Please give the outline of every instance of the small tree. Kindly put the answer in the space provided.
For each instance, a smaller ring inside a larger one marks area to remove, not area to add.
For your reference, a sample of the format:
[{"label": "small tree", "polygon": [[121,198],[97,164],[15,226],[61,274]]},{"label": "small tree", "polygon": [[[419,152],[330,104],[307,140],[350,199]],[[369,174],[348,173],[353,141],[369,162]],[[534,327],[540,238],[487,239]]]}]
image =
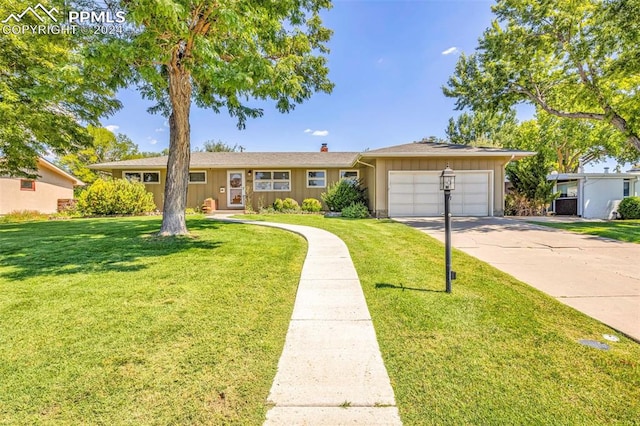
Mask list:
[{"label": "small tree", "polygon": [[514,163],[509,164],[506,169],[506,173],[507,177],[513,186],[513,193],[518,194],[519,203],[522,207],[523,201],[529,205],[526,209],[521,208],[519,213],[529,215],[544,215],[550,204],[558,195],[553,193],[554,182],[546,180],[549,172],[549,162],[543,153],[538,153],[536,156],[524,159]]},{"label": "small tree", "polygon": [[367,204],[367,196],[366,194],[367,188],[363,186],[363,181],[361,180],[341,179],[341,180],[328,186],[326,193],[322,193],[321,197],[331,211],[340,212],[345,208],[355,203]]},{"label": "small tree", "polygon": [[106,180],[102,179],[98,179],[81,194],[78,199],[77,206],[79,212],[85,215],[137,215],[154,211],[156,208],[153,198],[153,194],[146,191],[144,184],[137,182],[130,182],[125,179]]}]

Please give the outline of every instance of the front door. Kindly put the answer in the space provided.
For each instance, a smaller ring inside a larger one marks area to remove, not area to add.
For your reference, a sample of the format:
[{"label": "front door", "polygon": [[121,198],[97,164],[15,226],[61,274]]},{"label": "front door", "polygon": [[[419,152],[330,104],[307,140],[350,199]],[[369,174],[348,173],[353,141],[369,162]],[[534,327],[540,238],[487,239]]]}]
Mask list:
[{"label": "front door", "polygon": [[245,193],[244,189],[245,185],[245,177],[244,170],[240,170],[236,171],[228,171],[228,180],[227,203],[228,208],[243,208],[245,205]]}]

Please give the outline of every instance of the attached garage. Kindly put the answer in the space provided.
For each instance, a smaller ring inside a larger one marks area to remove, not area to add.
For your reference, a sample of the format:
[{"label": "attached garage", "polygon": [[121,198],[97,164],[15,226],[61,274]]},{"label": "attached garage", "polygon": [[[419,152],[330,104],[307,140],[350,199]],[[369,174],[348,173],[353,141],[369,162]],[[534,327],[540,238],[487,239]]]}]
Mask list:
[{"label": "attached garage", "polygon": [[[389,215],[393,217],[410,216],[438,216],[444,214],[444,194],[439,188],[440,171],[389,171],[388,206]],[[456,172],[456,188],[452,193],[451,204],[452,214],[456,216],[492,216],[493,184],[493,170],[467,170]]]}]

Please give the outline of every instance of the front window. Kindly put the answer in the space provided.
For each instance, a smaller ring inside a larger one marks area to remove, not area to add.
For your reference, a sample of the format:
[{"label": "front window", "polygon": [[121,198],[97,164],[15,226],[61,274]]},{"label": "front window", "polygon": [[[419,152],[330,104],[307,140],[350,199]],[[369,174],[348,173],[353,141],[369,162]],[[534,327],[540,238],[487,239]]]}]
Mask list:
[{"label": "front window", "polygon": [[623,184],[623,197],[629,197],[630,195],[630,180],[628,179],[624,179]]},{"label": "front window", "polygon": [[290,171],[270,170],[258,170],[254,172],[254,191],[258,192],[279,191],[291,191],[290,175]]},{"label": "front window", "polygon": [[326,188],[326,170],[307,170],[307,188]]},{"label": "front window", "polygon": [[577,198],[578,184],[576,180],[571,182],[562,182],[557,184],[557,190],[560,194],[560,198]]},{"label": "front window", "polygon": [[147,184],[160,184],[160,172],[155,171],[153,172],[129,171],[126,171],[122,174],[124,178],[131,182],[141,182]]},{"label": "front window", "polygon": [[340,179],[347,179],[355,181],[359,179],[359,170],[340,170]]},{"label": "front window", "polygon": [[206,184],[207,180],[206,179],[206,172],[204,171],[190,171],[189,174],[189,183],[192,184]]},{"label": "front window", "polygon": [[20,184],[20,190],[23,191],[35,191],[35,180],[27,179],[21,179]]}]

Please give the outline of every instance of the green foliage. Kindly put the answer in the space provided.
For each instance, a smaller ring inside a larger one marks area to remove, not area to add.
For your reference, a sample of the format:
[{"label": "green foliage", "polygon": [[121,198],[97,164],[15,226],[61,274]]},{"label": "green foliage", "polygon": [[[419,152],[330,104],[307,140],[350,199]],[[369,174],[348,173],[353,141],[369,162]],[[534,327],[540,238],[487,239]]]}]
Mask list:
[{"label": "green foliage", "polygon": [[517,124],[514,111],[510,110],[506,113],[500,112],[485,112],[477,111],[470,114],[466,112],[457,117],[457,119],[450,118],[446,133],[448,138],[451,143],[485,147],[495,146],[500,147],[513,145]]},{"label": "green foliage", "polygon": [[44,214],[37,211],[29,210],[17,210],[9,213],[5,215],[0,216],[0,223],[15,223],[24,222],[39,221],[48,220],[49,215]]},{"label": "green foliage", "polygon": [[369,218],[369,212],[367,207],[364,203],[360,202],[355,202],[342,209],[342,217],[346,218],[361,219]]},{"label": "green foliage", "polygon": [[124,160],[147,156],[151,153],[140,154],[137,145],[132,142],[126,135],[122,134],[116,135],[107,129],[98,127],[88,126],[87,131],[92,139],[91,145],[76,152],[67,154],[63,156],[58,160],[58,164],[63,168],[68,170],[75,176],[87,184],[91,184],[100,177],[105,177],[107,176],[103,173],[89,169],[88,166],[92,164]]},{"label": "green foliage", "polygon": [[241,145],[236,144],[232,146],[220,141],[209,140],[204,142],[203,147],[199,149],[194,149],[194,152],[240,152],[244,151],[244,147],[240,146]]},{"label": "green foliage", "polygon": [[206,0],[170,2],[116,0],[112,6],[125,11],[132,30],[123,37],[103,38],[92,45],[92,63],[116,77],[114,84],[125,85],[136,82],[144,97],[157,103],[149,111],[162,113],[170,122],[170,150],[161,235],[185,234],[187,230],[182,213],[185,207],[183,194],[187,192],[190,144],[189,112],[193,101],[199,108],[209,108],[217,113],[226,108],[241,130],[249,119],[263,116],[263,110],[254,100],[273,100],[280,112],[288,112],[317,92],[331,93],[333,86],[328,77],[326,53],[331,31],[323,26],[321,14],[332,6],[330,0],[243,2],[214,2]]},{"label": "green foliage", "polygon": [[291,213],[300,212],[300,207],[297,201],[291,198],[287,198],[283,200],[278,198],[274,202],[272,206],[275,212]]},{"label": "green foliage", "polygon": [[552,163],[552,168],[560,173],[577,173],[580,165],[602,160],[606,157],[614,157],[620,162],[630,162],[640,158],[640,152],[625,144],[625,137],[606,123],[555,117],[541,109],[537,110],[535,119],[523,122],[518,128],[512,145],[507,147],[543,152]]},{"label": "green foliage", "polygon": [[281,212],[283,209],[283,200],[277,197],[272,205],[273,209],[277,212]]},{"label": "green foliage", "polygon": [[524,200],[529,205],[518,214],[531,215],[544,215],[549,205],[559,195],[553,193],[554,181],[547,181],[547,176],[550,170],[549,161],[543,153],[538,153],[536,156],[520,160],[509,164],[506,169],[506,176],[513,186],[513,192],[519,196],[515,201],[521,206]]},{"label": "green foliage", "polygon": [[618,212],[622,217],[624,219],[640,219],[640,197],[625,197],[620,203],[618,208]]},{"label": "green foliage", "polygon": [[330,184],[327,189],[327,192],[320,195],[322,199],[331,211],[339,212],[354,203],[360,203],[367,204],[367,200],[366,189],[363,185],[363,181],[360,179],[356,181],[349,179],[341,179],[340,181]]},{"label": "green foliage", "polygon": [[301,207],[302,211],[309,212],[320,212],[322,209],[322,205],[320,201],[314,198],[306,198],[308,199],[304,199]]},{"label": "green foliage", "polygon": [[[0,34],[0,175],[12,175],[33,177],[37,158],[51,152],[59,156],[89,146],[91,139],[82,123],[99,125],[99,117],[115,112],[121,104],[114,98],[115,92],[112,87],[102,81],[102,75],[87,63],[81,52],[85,40],[82,34],[58,34],[49,36],[27,31],[21,34]],[[34,2],[23,0],[3,0],[0,4],[0,19],[34,6]],[[46,25],[53,21],[40,22],[32,13],[27,13],[21,19],[20,25]],[[51,0],[42,2],[45,7],[56,6],[60,11],[66,10],[63,1]]]},{"label": "green foliage", "polygon": [[460,109],[469,108],[475,111],[506,111],[521,102],[529,102],[558,117],[600,121],[617,129],[628,142],[630,147],[640,151],[640,103],[636,102],[640,86],[637,70],[640,65],[640,25],[636,19],[629,19],[630,13],[640,11],[640,0],[601,1],[597,0],[539,2],[528,0],[499,0],[492,8],[496,18],[480,39],[477,53],[460,56],[453,75],[443,89],[445,95],[456,98],[456,107]]},{"label": "green foliage", "polygon": [[285,211],[296,211],[300,210],[300,207],[297,201],[291,198],[286,198],[285,200],[284,198],[282,205],[282,209]]},{"label": "green foliage", "polygon": [[78,211],[85,215],[137,215],[154,211],[156,208],[153,198],[153,194],[146,191],[144,184],[137,182],[130,182],[125,179],[98,179],[81,194],[78,200],[77,207]]}]

